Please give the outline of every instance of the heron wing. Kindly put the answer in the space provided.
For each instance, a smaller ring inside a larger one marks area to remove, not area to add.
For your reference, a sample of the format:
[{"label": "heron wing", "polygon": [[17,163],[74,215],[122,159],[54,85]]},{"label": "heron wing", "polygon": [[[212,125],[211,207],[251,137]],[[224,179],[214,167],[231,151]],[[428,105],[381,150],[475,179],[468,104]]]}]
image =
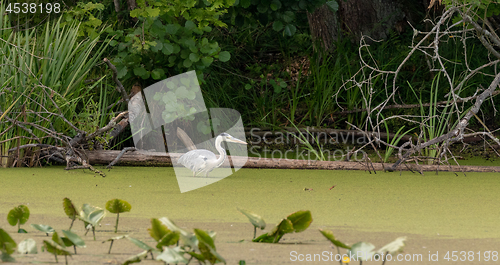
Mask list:
[{"label": "heron wing", "polygon": [[207,165],[207,161],[214,161],[217,159],[214,153],[208,150],[202,149],[196,149],[198,150],[193,150],[188,152],[184,154],[179,158],[178,163],[182,164],[185,167],[193,171],[198,173],[203,171],[206,169]]}]

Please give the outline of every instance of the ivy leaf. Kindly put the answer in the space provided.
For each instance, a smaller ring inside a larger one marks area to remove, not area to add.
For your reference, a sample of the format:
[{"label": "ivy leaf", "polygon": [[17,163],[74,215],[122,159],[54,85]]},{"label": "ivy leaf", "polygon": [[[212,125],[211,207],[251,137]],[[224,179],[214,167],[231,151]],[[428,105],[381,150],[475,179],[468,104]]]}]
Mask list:
[{"label": "ivy leaf", "polygon": [[229,60],[231,56],[229,52],[225,51],[221,52],[219,54],[219,59],[220,61],[225,62],[229,61]]}]

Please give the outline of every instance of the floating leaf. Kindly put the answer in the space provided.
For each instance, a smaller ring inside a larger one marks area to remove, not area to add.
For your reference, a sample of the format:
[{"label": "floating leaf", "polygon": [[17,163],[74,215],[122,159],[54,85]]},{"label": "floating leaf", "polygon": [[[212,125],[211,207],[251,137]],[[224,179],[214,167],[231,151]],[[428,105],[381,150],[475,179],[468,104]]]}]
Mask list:
[{"label": "floating leaf", "polygon": [[50,226],[41,224],[30,224],[31,226],[37,230],[38,230],[47,234],[48,236],[48,233],[52,233],[56,231]]},{"label": "floating leaf", "polygon": [[134,256],[128,258],[123,264],[124,265],[126,265],[134,263],[138,263],[140,262],[147,257],[148,251],[144,251]]},{"label": "floating leaf", "polygon": [[195,234],[199,242],[198,246],[203,256],[204,256],[205,260],[208,260],[211,264],[215,264],[218,261],[222,261],[220,262],[226,263],[225,259],[217,253],[213,239],[210,237],[208,233],[200,229],[194,229]]},{"label": "floating leaf", "polygon": [[176,231],[175,232],[171,232],[167,234],[157,242],[159,243],[156,246],[156,248],[162,250],[163,246],[168,246],[176,244],[179,241],[180,237],[180,232]]},{"label": "floating leaf", "polygon": [[305,230],[309,227],[313,220],[311,214],[312,213],[308,210],[304,211],[298,211],[289,215],[289,216],[286,218],[292,222],[294,231],[295,233],[301,232]]},{"label": "floating leaf", "polygon": [[140,240],[130,237],[125,237],[137,246],[142,249],[146,250],[147,251],[151,251],[155,249],[151,247],[145,243]]},{"label": "floating leaf", "polygon": [[52,236],[52,241],[59,245],[60,246],[64,248],[66,247],[66,245],[62,239],[63,238],[59,237],[57,232],[54,232]]},{"label": "floating leaf", "polygon": [[167,263],[168,264],[174,264],[183,263],[187,264],[189,261],[185,258],[183,254],[185,253],[180,247],[177,247],[173,248],[165,248],[161,254],[156,257],[156,260],[160,260]]},{"label": "floating leaf", "polygon": [[382,248],[377,251],[377,253],[383,254],[388,252],[389,254],[393,255],[403,251],[403,249],[405,245],[406,237],[400,237],[395,240],[382,247]]},{"label": "floating leaf", "polygon": [[58,255],[71,256],[71,253],[64,249],[60,246],[55,243],[44,240],[43,243],[44,246],[42,247],[48,252],[54,254],[56,261],[57,262],[58,262],[57,257]]},{"label": "floating leaf", "polygon": [[17,245],[7,232],[0,228],[0,251],[7,254],[11,254],[14,253],[15,249],[16,249]]},{"label": "floating leaf", "polygon": [[119,220],[119,213],[128,212],[130,211],[132,207],[131,206],[129,203],[123,200],[118,199],[114,199],[109,201],[106,203],[106,208],[109,212],[118,214],[117,215],[117,216],[115,228],[115,233],[117,233],[118,226]]},{"label": "floating leaf", "polygon": [[8,213],[7,218],[8,221],[11,226],[16,226],[14,225],[19,224],[18,228],[21,224],[24,224],[28,221],[30,214],[28,207],[24,205],[20,205],[14,208]]},{"label": "floating leaf", "polygon": [[36,241],[30,238],[29,238],[20,242],[17,247],[18,253],[23,254],[37,254]]},{"label": "floating leaf", "polygon": [[169,228],[165,225],[159,220],[155,218],[152,218],[151,221],[151,228],[148,229],[150,236],[156,240],[156,241],[160,241],[163,237],[169,233],[173,232],[172,231],[168,229]]},{"label": "floating leaf", "polygon": [[330,242],[336,246],[341,248],[350,249],[351,247],[335,239],[335,238],[332,231],[328,230],[325,230],[319,229],[320,233],[327,238]]},{"label": "floating leaf", "polygon": [[119,240],[124,238],[128,238],[128,235],[122,235],[124,236],[120,236],[114,237],[102,242],[103,243],[105,243],[107,241],[111,241],[110,246],[108,253],[109,254],[110,254],[112,247],[113,244],[115,240]]},{"label": "floating leaf", "polygon": [[[350,250],[348,252],[349,257],[351,257],[355,260],[364,261],[371,260],[372,256],[376,253],[372,250],[376,247],[373,244],[365,242],[359,242],[357,243],[352,245]],[[362,253],[362,256],[358,256],[359,253]]]},{"label": "floating leaf", "polygon": [[261,229],[261,230],[265,229],[266,225],[266,224],[263,218],[260,216],[252,212],[248,211],[244,209],[237,208],[241,213],[245,215],[254,226]]},{"label": "floating leaf", "polygon": [[67,237],[66,238],[70,240],[73,244],[74,245],[81,248],[85,248],[86,246],[86,245],[82,238],[76,234],[70,231],[66,230],[62,230],[63,234]]}]

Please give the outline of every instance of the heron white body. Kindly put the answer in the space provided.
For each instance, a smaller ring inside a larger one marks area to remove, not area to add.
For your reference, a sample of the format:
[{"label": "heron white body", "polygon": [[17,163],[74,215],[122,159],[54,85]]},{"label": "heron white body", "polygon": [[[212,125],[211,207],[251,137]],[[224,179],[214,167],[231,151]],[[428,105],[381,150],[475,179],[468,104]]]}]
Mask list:
[{"label": "heron white body", "polygon": [[202,149],[192,150],[184,154],[179,158],[178,163],[182,164],[185,167],[193,171],[193,177],[200,173],[204,172],[207,178],[210,172],[214,169],[221,166],[224,162],[226,158],[226,153],[225,149],[221,146],[222,141],[244,144],[246,145],[247,143],[232,136],[226,133],[223,133],[216,137],[215,146],[219,154],[219,158],[212,152],[208,150]]}]

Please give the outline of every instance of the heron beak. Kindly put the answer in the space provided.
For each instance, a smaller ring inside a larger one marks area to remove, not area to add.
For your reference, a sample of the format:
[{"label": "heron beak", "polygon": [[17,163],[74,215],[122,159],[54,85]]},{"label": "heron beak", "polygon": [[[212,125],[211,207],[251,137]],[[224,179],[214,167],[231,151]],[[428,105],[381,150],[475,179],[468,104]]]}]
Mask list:
[{"label": "heron beak", "polygon": [[225,140],[230,142],[244,144],[246,145],[247,144],[246,142],[233,137],[234,138],[232,138]]}]

